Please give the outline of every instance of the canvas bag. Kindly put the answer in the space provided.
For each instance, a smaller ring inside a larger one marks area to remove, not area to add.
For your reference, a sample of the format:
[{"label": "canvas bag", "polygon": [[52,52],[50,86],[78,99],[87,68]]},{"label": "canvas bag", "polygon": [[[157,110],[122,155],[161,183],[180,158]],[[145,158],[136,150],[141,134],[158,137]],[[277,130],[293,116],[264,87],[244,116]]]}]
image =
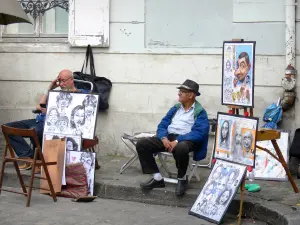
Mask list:
[{"label": "canvas bag", "polygon": [[[82,67],[81,71],[77,72],[74,72],[74,79],[82,80],[92,82],[94,86],[92,92],[100,94],[99,95],[99,105],[98,110],[100,111],[105,110],[109,108],[109,104],[108,101],[112,86],[112,82],[108,79],[104,77],[100,77],[96,76],[94,61],[94,59],[92,49],[90,45],[87,46],[87,47],[85,59]],[[79,89],[90,90],[90,85],[88,84],[80,83],[75,86]],[[88,75],[87,70],[89,64],[90,69],[90,73]]]}]

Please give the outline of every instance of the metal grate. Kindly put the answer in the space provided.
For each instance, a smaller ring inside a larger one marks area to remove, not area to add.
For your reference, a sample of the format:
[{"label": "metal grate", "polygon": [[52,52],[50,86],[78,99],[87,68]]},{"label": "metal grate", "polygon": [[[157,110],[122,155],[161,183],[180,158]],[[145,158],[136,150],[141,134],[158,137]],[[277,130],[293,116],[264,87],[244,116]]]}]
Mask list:
[{"label": "metal grate", "polygon": [[69,0],[18,0],[24,10],[27,14],[29,14],[35,19],[39,16],[44,14],[46,11],[56,7],[59,7],[66,10],[67,12],[69,9]]}]

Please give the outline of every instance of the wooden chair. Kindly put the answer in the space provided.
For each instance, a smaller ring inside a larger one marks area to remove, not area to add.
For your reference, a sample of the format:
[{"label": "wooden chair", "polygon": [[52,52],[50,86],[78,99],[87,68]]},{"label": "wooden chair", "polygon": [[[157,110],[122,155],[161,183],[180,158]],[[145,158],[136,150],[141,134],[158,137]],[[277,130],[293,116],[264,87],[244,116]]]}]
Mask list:
[{"label": "wooden chair", "polygon": [[[95,150],[94,148],[98,143],[98,138],[99,137],[95,136],[94,139],[88,140],[90,139],[83,139],[83,149],[86,150],[90,152],[94,152],[95,154]],[[97,157],[95,160],[95,169],[97,169],[95,170],[100,169],[100,165],[98,163]]]},{"label": "wooden chair", "polygon": [[[50,189],[51,195],[55,203],[57,201],[56,194],[54,191],[53,185],[50,178],[47,166],[50,165],[56,165],[56,162],[45,162],[35,129],[21,129],[13,128],[3,125],[2,126],[2,131],[6,141],[6,145],[4,155],[2,162],[1,172],[0,177],[0,195],[1,191],[5,191],[14,193],[21,194],[27,197],[26,207],[30,206],[31,195],[32,193],[34,177],[35,178],[47,180]],[[28,137],[33,140],[36,147],[33,159],[25,159],[17,158],[11,145],[10,141],[9,136],[17,136]],[[22,188],[22,192],[15,190],[12,188],[6,188],[2,187],[3,180],[4,174],[5,166],[7,162],[13,162],[18,177]],[[29,185],[25,185],[24,181],[17,162],[23,162],[32,163],[32,170],[30,176],[30,181]],[[46,177],[42,177],[35,174],[35,169],[37,166],[41,166],[45,173]],[[7,155],[9,150],[10,155],[11,156]],[[42,189],[37,187],[33,188]],[[25,188],[28,187],[28,190]],[[40,160],[37,159],[40,158]]]}]

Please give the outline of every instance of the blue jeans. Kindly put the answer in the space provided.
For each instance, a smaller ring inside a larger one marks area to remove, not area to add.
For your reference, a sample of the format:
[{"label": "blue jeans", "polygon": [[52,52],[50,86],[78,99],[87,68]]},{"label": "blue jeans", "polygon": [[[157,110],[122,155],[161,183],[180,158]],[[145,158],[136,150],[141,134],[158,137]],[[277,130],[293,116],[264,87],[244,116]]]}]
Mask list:
[{"label": "blue jeans", "polygon": [[[34,154],[34,150],[36,146],[35,147],[34,141],[31,137],[30,139],[31,143],[31,146],[27,143],[23,137],[19,136],[15,136],[9,135],[10,142],[15,152],[18,157],[28,157],[33,158]],[[36,130],[39,142],[42,147],[43,132],[44,126],[44,121],[36,122],[36,119],[28,119],[30,120],[25,120],[13,122],[5,124],[6,126],[15,128],[28,129],[34,128]]]}]

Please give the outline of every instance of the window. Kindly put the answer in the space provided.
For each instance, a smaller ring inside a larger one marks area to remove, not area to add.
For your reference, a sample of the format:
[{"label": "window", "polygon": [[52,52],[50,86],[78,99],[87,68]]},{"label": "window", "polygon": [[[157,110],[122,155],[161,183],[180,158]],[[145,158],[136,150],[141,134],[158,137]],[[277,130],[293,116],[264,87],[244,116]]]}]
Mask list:
[{"label": "window", "polygon": [[89,43],[91,46],[104,47],[109,47],[109,24],[110,0],[27,0],[18,0],[33,24],[20,23],[1,27],[0,40],[2,33],[3,41],[10,42],[66,42],[67,38],[70,45],[77,47],[86,47]]},{"label": "window", "polygon": [[3,26],[3,37],[63,37],[67,37],[68,31],[68,9],[69,5],[68,0],[19,0],[22,7],[27,14],[33,24],[22,23],[18,24],[12,24],[7,26]]}]

